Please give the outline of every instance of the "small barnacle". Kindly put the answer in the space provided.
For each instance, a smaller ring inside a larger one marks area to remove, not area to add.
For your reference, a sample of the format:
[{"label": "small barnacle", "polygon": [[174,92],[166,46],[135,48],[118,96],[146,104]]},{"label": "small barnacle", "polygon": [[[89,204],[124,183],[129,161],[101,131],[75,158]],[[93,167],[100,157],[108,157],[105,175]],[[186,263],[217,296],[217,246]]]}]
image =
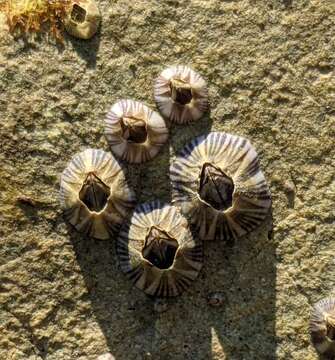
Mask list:
[{"label": "small barnacle", "polygon": [[117,254],[121,269],[134,284],[148,295],[160,297],[167,297],[176,296],[186,289],[197,276],[202,266],[203,257],[202,244],[197,242],[192,236],[187,221],[174,206],[162,205],[157,201],[137,206],[129,222],[122,227],[116,244]]},{"label": "small barnacle", "polygon": [[179,65],[165,69],[156,80],[154,86],[154,95],[157,106],[164,117],[169,119],[174,122],[182,124],[197,120],[208,110],[208,94],[205,80],[197,73],[188,67]]},{"label": "small barnacle", "polygon": [[118,157],[129,162],[134,163],[144,162],[151,159],[156,155],[167,140],[168,136],[168,130],[164,120],[159,114],[143,104],[139,102],[131,100],[121,100],[113,105],[107,115],[106,121],[105,134],[113,153]]},{"label": "small barnacle", "polygon": [[312,342],[315,347],[319,353],[331,358],[335,357],[335,298],[325,298],[316,303],[313,308],[311,312],[310,325],[310,333]]},{"label": "small barnacle", "polygon": [[217,307],[221,307],[225,302],[225,298],[224,293],[220,292],[213,292],[209,294],[207,298],[207,301],[210,306]]},{"label": "small barnacle", "polygon": [[134,195],[126,182],[124,174],[120,166],[113,156],[101,150],[93,149],[87,149],[74,157],[62,174],[61,178],[60,193],[60,198],[61,204],[64,209],[65,218],[79,231],[98,239],[107,239],[113,231],[117,230],[120,224],[128,214],[135,202]]},{"label": "small barnacle", "polygon": [[98,6],[94,0],[72,0],[70,6],[68,7],[66,16],[64,20],[64,25],[67,32],[71,35],[78,38],[85,39],[89,39],[93,37],[97,31],[101,20],[101,15]]},{"label": "small barnacle", "polygon": [[260,169],[256,152],[248,140],[238,136],[217,132],[204,136],[200,136],[187,145],[171,166],[170,173],[172,184],[172,200],[173,204],[180,207],[183,214],[198,228],[200,239],[207,240],[219,239],[226,240],[235,239],[244,235],[254,229],[264,220],[268,213],[271,205],[271,199],[270,192],[263,174]]}]

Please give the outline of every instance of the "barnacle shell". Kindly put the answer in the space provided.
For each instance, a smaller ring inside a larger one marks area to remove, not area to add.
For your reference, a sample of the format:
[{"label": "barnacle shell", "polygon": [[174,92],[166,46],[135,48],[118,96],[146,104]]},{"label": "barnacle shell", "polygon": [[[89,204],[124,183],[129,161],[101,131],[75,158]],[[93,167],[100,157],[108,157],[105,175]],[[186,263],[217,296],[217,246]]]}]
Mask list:
[{"label": "barnacle shell", "polygon": [[174,122],[179,123],[186,123],[197,120],[208,110],[208,94],[205,80],[197,73],[188,67],[179,65],[165,69],[157,78],[154,85],[154,95],[157,106],[164,117],[169,119]]},{"label": "barnacle shell", "polygon": [[131,100],[121,100],[113,105],[107,115],[106,121],[105,134],[113,153],[118,157],[132,163],[138,163],[146,161],[153,158],[167,140],[168,136],[168,131],[164,119],[158,114],[145,105],[139,102]]},{"label": "barnacle shell", "polygon": [[182,291],[186,289],[197,276],[202,266],[203,257],[202,244],[195,241],[189,229],[187,220],[183,217],[175,207],[168,205],[162,205],[157,201],[140,205],[136,208],[130,221],[121,228],[116,248],[121,269],[135,285],[149,295],[161,297],[167,297],[179,295]]},{"label": "barnacle shell", "polygon": [[110,353],[106,353],[102,355],[101,355],[96,359],[98,360],[115,360],[115,357]]},{"label": "barnacle shell", "polygon": [[67,10],[66,16],[64,20],[64,25],[67,32],[71,35],[78,38],[85,39],[89,39],[93,37],[97,31],[100,23],[101,17],[100,12],[95,1],[93,0],[72,0],[71,4]]},{"label": "barnacle shell", "polygon": [[209,305],[215,307],[219,307],[223,305],[224,305],[225,301],[225,297],[224,293],[220,292],[213,292],[209,294],[207,298],[207,301]]},{"label": "barnacle shell", "polygon": [[222,239],[226,240],[240,237],[257,227],[265,218],[271,205],[270,193],[263,174],[259,168],[258,157],[255,150],[247,139],[238,136],[217,132],[213,132],[205,136],[198,137],[185,147],[171,166],[170,173],[172,184],[172,200],[173,204],[180,207],[183,214],[198,227],[200,238],[204,240]]},{"label": "barnacle shell", "polygon": [[310,324],[310,329],[311,339],[313,344],[319,353],[323,354],[330,357],[335,357],[335,298],[325,298],[316,303],[313,308],[311,313]]},{"label": "barnacle shell", "polygon": [[60,193],[60,199],[64,212],[65,217],[77,230],[95,238],[102,239],[107,239],[113,231],[118,229],[118,225],[123,221],[134,204],[135,200],[132,190],[127,186],[124,174],[120,166],[113,156],[101,150],[93,149],[88,149],[74,156],[74,157],[62,174],[61,178]]}]

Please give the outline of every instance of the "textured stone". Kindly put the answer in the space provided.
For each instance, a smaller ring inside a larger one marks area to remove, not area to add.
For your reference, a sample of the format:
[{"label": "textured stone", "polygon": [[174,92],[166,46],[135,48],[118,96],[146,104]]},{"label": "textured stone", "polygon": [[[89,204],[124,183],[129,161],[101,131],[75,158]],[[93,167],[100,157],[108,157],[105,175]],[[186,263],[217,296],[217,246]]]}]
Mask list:
[{"label": "textured stone", "polygon": [[[335,162],[334,149],[335,127],[335,49],[334,26],[335,6],[332,0],[242,0],[238,1],[208,0],[146,0],[136,1],[121,0],[117,1],[99,1],[102,17],[101,34],[86,42],[66,37],[64,48],[45,41],[15,41],[1,31],[0,42],[0,305],[0,359],[92,360],[109,351],[119,360],[152,359],[249,359],[315,360],[317,356],[309,341],[308,324],[311,305],[322,297],[334,294],[335,268],[334,253],[335,241],[334,212],[335,190]],[[140,201],[161,198],[164,202],[171,199],[168,168],[177,151],[194,137],[210,130],[226,131],[249,138],[259,153],[262,167],[272,190],[274,230],[271,238],[270,218],[261,228],[230,246],[215,242],[205,243],[205,265],[199,277],[184,295],[169,301],[167,312],[154,312],[154,301],[132,287],[118,269],[113,241],[103,242],[84,238],[64,223],[58,202],[59,176],[73,155],[88,147],[108,149],[103,133],[105,114],[111,104],[122,98],[133,98],[154,107],[152,82],[165,66],[178,63],[190,65],[207,79],[212,113],[190,126],[172,126],[169,143],[158,156],[149,163],[128,166],[128,175]],[[223,292],[225,299],[223,307],[209,307],[206,296],[213,292]],[[16,200],[21,196],[32,198],[34,205]],[[294,198],[288,190],[293,184]]]}]

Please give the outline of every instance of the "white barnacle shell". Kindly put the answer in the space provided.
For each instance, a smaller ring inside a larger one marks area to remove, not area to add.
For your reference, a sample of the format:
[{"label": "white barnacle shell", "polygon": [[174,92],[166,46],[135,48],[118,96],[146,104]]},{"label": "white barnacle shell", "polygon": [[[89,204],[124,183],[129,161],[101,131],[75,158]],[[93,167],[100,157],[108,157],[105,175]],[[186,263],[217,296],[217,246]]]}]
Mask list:
[{"label": "white barnacle shell", "polygon": [[270,192],[263,174],[260,170],[257,153],[248,140],[242,137],[220,132],[213,132],[207,135],[196,138],[183,149],[170,168],[170,176],[172,184],[172,203],[181,208],[182,213],[198,228],[200,238],[204,240],[220,239],[225,240],[238,238],[246,234],[255,228],[264,220],[268,213],[271,205],[271,199]]},{"label": "white barnacle shell", "polygon": [[205,80],[197,73],[193,70],[186,66],[178,65],[164,70],[155,81],[154,88],[154,97],[158,108],[162,115],[173,122],[181,124],[199,120],[208,108],[208,93]]},{"label": "white barnacle shell", "polygon": [[122,221],[126,218],[128,214],[134,205],[135,199],[134,193],[128,186],[122,169],[116,160],[112,155],[101,150],[93,149],[88,149],[76,155],[75,155],[61,175],[60,192],[60,199],[65,217],[78,231],[98,239],[107,239],[113,231],[117,230]]},{"label": "white barnacle shell", "polygon": [[88,39],[92,38],[97,31],[101,20],[101,15],[98,6],[94,0],[71,0],[70,5],[67,10],[65,19],[64,20],[64,25],[67,32],[71,35],[78,38],[84,39]]},{"label": "white barnacle shell", "polygon": [[194,239],[189,229],[187,220],[181,215],[177,208],[169,205],[163,205],[157,201],[140,205],[135,210],[129,222],[122,226],[116,246],[117,255],[121,269],[137,288],[143,290],[146,294],[159,297],[167,297],[176,296],[186,289],[197,276],[202,266],[203,258],[202,244]]},{"label": "white barnacle shell", "polygon": [[168,138],[168,129],[164,120],[159,114],[140,102],[132,100],[120,100],[112,106],[107,115],[105,123],[105,135],[109,143],[112,152],[118,157],[131,163],[140,163],[151,159],[157,154]]},{"label": "white barnacle shell", "polygon": [[315,347],[320,354],[331,357],[335,357],[335,298],[324,298],[316,303],[313,307],[311,312],[310,323],[310,333],[312,342]]}]

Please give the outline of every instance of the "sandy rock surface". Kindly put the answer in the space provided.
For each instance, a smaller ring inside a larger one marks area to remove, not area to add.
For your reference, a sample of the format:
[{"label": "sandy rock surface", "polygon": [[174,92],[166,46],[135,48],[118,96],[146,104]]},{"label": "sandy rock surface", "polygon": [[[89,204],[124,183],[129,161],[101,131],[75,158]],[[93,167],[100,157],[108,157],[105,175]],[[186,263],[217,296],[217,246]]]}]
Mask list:
[{"label": "sandy rock surface", "polygon": [[[330,0],[184,0],[98,1],[102,14],[101,32],[90,41],[81,41],[66,37],[64,47],[56,46],[45,39],[33,42],[15,41],[6,34],[5,25],[1,23],[0,54],[0,359],[92,360],[109,351],[118,360],[157,359],[269,360],[274,359],[313,360],[318,358],[309,340],[308,323],[311,304],[323,297],[335,293],[335,213],[335,3]],[[169,301],[166,312],[157,311],[154,301],[132,287],[117,267],[114,241],[97,241],[79,235],[64,222],[58,201],[59,175],[74,154],[88,147],[108,148],[103,132],[105,114],[111,104],[121,98],[134,98],[154,107],[152,81],[165,66],[178,63],[190,65],[207,79],[212,111],[197,123],[187,126],[172,126],[169,142],[155,159],[147,164],[128,166],[128,176],[140,202],[159,198],[169,202],[171,194],[167,170],[177,151],[195,136],[215,129],[247,137],[256,148],[273,196],[273,237],[270,217],[260,228],[231,246],[216,242],[205,243],[205,263],[199,277],[188,291],[178,298]],[[212,292],[220,292],[224,298],[220,307],[208,306],[207,297]]]}]

